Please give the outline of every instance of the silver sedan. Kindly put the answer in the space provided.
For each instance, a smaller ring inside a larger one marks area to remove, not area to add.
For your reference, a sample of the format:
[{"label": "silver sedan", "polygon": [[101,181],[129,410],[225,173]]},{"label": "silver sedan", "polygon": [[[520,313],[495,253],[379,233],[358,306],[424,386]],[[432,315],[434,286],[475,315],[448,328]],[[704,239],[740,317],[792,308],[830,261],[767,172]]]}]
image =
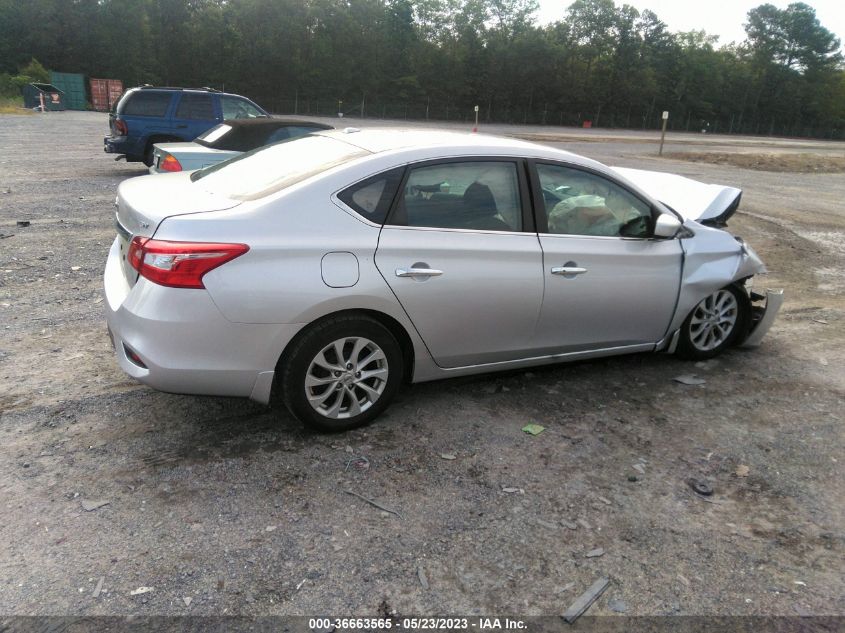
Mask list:
[{"label": "silver sedan", "polygon": [[739,203],[741,191],[654,172],[610,168],[574,154],[516,140],[453,132],[347,129],[320,133],[246,153],[228,162],[195,172],[133,178],[120,184],[116,205],[116,235],[105,270],[107,319],[119,363],[129,375],[155,388],[169,392],[249,397],[264,404],[279,397],[302,423],[325,430],[349,429],[371,421],[386,408],[401,384],[581,359],[645,351],[675,352],[691,360],[711,357],[733,345],[758,345],[783,301],[780,291],[753,292],[750,279],[766,269],[751,247],[727,232],[724,225]]}]

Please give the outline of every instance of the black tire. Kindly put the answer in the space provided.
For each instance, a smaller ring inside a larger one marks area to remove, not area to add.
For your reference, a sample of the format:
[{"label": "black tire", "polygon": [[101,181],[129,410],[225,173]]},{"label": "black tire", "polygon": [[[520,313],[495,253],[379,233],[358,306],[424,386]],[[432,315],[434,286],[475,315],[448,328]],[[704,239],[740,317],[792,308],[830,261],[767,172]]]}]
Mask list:
[{"label": "black tire", "polygon": [[152,166],[153,162],[154,148],[154,142],[149,142],[145,150],[143,158],[143,163],[148,167]]},{"label": "black tire", "polygon": [[676,353],[680,357],[692,360],[702,360],[715,357],[733,344],[744,330],[748,317],[748,299],[737,286],[729,285],[706,297],[693,308],[681,327]]},{"label": "black tire", "polygon": [[[403,374],[403,362],[401,347],[391,332],[375,319],[361,315],[346,315],[327,319],[310,327],[292,343],[291,349],[284,355],[277,372],[280,377],[282,400],[291,413],[306,426],[320,431],[341,432],[368,424],[386,409],[401,385]],[[342,358],[338,359],[336,343],[341,341]]]}]

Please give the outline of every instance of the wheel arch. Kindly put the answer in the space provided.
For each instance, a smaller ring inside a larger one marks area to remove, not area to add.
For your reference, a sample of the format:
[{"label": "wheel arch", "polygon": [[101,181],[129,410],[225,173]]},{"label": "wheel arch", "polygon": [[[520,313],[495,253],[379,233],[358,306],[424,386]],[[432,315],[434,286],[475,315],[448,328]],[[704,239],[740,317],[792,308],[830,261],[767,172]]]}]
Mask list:
[{"label": "wheel arch", "polygon": [[280,369],[286,361],[291,351],[310,330],[328,320],[340,317],[368,317],[378,322],[390,332],[398,342],[402,353],[403,367],[403,383],[410,383],[413,377],[415,358],[415,350],[411,337],[403,325],[393,317],[381,311],[362,308],[353,308],[340,310],[325,314],[306,325],[290,340],[280,354],[276,364],[275,373],[271,390],[271,401],[278,401],[280,393]]}]

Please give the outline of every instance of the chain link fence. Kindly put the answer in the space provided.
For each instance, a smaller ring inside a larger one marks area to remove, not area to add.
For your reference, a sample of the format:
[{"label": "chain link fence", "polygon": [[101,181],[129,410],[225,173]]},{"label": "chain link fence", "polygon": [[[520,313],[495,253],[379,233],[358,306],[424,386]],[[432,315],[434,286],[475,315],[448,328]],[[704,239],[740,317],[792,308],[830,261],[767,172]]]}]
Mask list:
[{"label": "chain link fence", "polygon": [[[421,121],[427,120],[471,124],[475,121],[474,107],[438,102],[431,100],[401,103],[374,102],[358,99],[313,99],[299,96],[294,99],[270,98],[256,98],[265,108],[277,114],[337,117],[338,113],[357,118]],[[550,107],[539,108],[497,107],[481,103],[479,107],[479,123],[495,123],[546,126],[660,130],[662,111],[657,108],[593,111],[573,111]],[[845,120],[840,126],[831,128],[816,128],[803,125],[801,121],[763,120],[747,113],[736,113],[717,116],[706,116],[690,111],[671,112],[666,129],[671,132],[702,132],[706,133],[796,137],[841,140],[845,139]]]}]

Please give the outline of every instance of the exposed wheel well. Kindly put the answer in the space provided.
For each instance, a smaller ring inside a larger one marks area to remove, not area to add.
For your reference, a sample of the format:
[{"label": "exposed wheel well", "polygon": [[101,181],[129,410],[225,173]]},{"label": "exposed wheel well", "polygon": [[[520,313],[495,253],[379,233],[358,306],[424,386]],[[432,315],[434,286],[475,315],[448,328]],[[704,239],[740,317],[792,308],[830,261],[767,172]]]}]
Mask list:
[{"label": "exposed wheel well", "polygon": [[738,346],[742,344],[749,335],[753,321],[753,307],[751,298],[745,284],[749,277],[736,281],[729,285],[738,290],[743,306],[741,313],[743,321],[740,325],[740,329],[739,334],[734,342],[734,346]]},{"label": "exposed wheel well", "polygon": [[377,321],[391,332],[399,344],[403,359],[403,381],[409,383],[413,377],[414,357],[414,349],[412,341],[406,330],[396,319],[379,311],[363,309],[352,309],[335,312],[325,315],[305,326],[287,345],[280,356],[276,366],[276,370],[273,383],[271,401],[278,401],[280,384],[278,378],[281,375],[279,369],[284,363],[290,350],[294,348],[299,339],[312,328],[329,319],[341,316],[365,316]]}]

